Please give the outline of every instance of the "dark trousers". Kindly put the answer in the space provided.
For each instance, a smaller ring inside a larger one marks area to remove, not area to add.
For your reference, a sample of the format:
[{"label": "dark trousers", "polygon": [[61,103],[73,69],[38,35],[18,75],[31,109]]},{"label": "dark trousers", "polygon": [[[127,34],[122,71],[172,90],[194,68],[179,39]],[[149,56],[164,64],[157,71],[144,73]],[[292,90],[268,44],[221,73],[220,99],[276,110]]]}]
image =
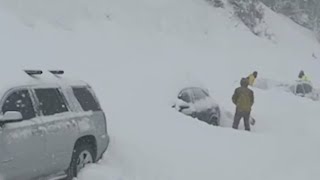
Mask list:
[{"label": "dark trousers", "polygon": [[234,129],[238,129],[239,124],[242,118],[244,119],[244,123],[245,129],[246,131],[250,131],[250,121],[249,123],[250,117],[250,112],[245,112],[237,110],[236,111],[234,118],[233,127]]}]

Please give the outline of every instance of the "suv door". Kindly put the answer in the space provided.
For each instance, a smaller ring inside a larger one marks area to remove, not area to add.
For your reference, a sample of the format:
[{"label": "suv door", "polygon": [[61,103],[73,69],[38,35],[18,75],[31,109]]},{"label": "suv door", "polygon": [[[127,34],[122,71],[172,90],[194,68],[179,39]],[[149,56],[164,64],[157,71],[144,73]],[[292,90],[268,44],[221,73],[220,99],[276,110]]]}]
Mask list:
[{"label": "suv door", "polygon": [[47,165],[47,170],[48,174],[55,173],[66,170],[68,168],[71,158],[74,146],[78,133],[78,129],[77,124],[74,119],[75,118],[69,107],[69,106],[63,94],[59,88],[37,88],[33,90],[35,97],[38,102],[39,106],[38,106],[43,124],[46,129],[45,137],[46,139],[46,151],[47,157],[46,161]]},{"label": "suv door", "polygon": [[4,175],[6,179],[28,179],[36,177],[42,174],[43,170],[45,155],[45,147],[44,130],[39,127],[39,119],[36,114],[30,94],[29,90],[25,89],[11,91],[3,100],[1,106],[1,115],[8,111],[17,111],[21,113],[23,118],[21,122],[6,124],[0,129],[0,143],[1,148],[0,157],[0,174]]}]

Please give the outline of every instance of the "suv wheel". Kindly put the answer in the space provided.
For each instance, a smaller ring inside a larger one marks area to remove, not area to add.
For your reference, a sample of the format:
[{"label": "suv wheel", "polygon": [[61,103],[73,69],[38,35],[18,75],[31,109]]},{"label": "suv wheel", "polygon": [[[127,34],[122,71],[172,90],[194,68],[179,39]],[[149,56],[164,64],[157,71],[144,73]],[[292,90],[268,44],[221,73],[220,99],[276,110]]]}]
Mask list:
[{"label": "suv wheel", "polygon": [[80,144],[76,146],[73,152],[72,159],[70,165],[70,166],[66,172],[67,176],[68,177],[64,180],[71,180],[78,175],[79,171],[89,164],[94,163],[94,151],[92,145],[88,144]]}]

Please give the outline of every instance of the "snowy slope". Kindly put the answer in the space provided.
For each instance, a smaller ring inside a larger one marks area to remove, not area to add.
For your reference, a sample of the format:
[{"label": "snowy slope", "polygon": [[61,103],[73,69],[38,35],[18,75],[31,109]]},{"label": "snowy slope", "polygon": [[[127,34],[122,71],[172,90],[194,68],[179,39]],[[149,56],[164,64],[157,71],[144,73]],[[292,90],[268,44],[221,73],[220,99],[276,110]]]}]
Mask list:
[{"label": "snowy slope", "polygon": [[212,127],[178,113],[170,107],[179,89],[191,84],[205,86],[224,109],[233,112],[234,108],[230,99],[240,77],[245,76],[254,70],[259,70],[259,77],[293,82],[302,68],[307,72],[315,83],[320,82],[319,61],[312,58],[312,53],[320,54],[318,45],[309,32],[285,18],[266,10],[267,22],[271,32],[275,34],[275,42],[254,36],[227,10],[215,9],[202,0],[135,0],[96,0],[44,1],[0,0],[0,22],[2,26],[0,30],[0,57],[6,66],[17,69],[34,67],[43,69],[64,68],[68,76],[79,78],[89,81],[97,92],[104,109],[108,116],[108,127],[112,140],[108,151],[100,162],[85,169],[80,176],[79,180],[158,180],[192,180],[196,179],[247,180],[316,180],[320,175],[320,144],[317,138],[320,134],[317,128],[320,124],[318,119],[320,103],[294,96],[288,93],[275,90],[265,91],[255,88],[256,102],[253,113],[257,120],[257,124],[250,133],[229,129],[231,122],[226,120],[223,128]]}]

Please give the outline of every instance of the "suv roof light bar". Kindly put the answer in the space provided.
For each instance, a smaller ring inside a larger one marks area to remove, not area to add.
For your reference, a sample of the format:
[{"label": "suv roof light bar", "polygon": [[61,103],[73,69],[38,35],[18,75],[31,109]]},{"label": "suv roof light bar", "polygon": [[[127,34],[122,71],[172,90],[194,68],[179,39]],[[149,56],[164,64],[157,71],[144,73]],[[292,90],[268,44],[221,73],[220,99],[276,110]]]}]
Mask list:
[{"label": "suv roof light bar", "polygon": [[63,75],[64,73],[64,71],[62,70],[49,70],[49,72],[55,75]]},{"label": "suv roof light bar", "polygon": [[44,72],[41,70],[24,70],[24,72],[30,76],[36,75],[40,75]]}]

